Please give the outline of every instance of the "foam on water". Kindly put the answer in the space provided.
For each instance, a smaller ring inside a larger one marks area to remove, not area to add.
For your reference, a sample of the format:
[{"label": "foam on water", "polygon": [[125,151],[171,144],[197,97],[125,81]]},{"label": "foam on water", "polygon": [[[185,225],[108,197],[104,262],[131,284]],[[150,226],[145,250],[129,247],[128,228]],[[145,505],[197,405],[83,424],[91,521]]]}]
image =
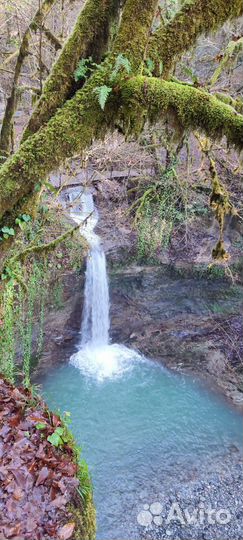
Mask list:
[{"label": "foam on water", "polygon": [[71,356],[70,361],[71,364],[76,367],[86,376],[92,377],[99,381],[102,381],[107,378],[113,378],[122,376],[126,371],[131,371],[138,362],[146,361],[143,357],[134,351],[122,345],[116,344],[99,346],[96,347],[87,345]]}]

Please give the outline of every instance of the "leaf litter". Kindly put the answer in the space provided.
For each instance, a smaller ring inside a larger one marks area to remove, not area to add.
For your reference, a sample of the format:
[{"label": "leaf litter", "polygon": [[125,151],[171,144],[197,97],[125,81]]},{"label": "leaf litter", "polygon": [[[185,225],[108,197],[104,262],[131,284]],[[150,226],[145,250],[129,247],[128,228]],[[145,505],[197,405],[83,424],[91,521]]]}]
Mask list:
[{"label": "leaf litter", "polygon": [[33,399],[31,392],[21,387],[17,388],[0,377],[0,540],[10,539],[15,540],[67,540],[72,537],[75,530],[75,524],[70,509],[70,503],[77,500],[77,490],[79,483],[77,476],[77,467],[74,450],[65,442],[60,449],[55,447],[47,440],[62,423],[59,416],[50,412],[44,401],[38,398]]}]

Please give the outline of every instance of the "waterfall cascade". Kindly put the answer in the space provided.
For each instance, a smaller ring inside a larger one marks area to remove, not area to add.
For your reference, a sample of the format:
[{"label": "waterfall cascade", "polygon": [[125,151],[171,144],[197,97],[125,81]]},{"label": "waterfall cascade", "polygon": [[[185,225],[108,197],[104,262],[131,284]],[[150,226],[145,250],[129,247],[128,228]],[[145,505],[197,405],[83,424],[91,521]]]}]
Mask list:
[{"label": "waterfall cascade", "polygon": [[92,194],[88,191],[79,192],[81,190],[76,188],[69,192],[69,199],[72,204],[71,216],[73,220],[81,225],[81,233],[86,239],[89,245],[90,250],[87,258],[85,279],[83,312],[82,316],[81,333],[81,339],[76,353],[71,356],[70,361],[74,366],[78,368],[87,375],[94,376],[99,379],[120,374],[131,368],[134,360],[141,359],[140,355],[121,345],[115,344],[109,345],[109,297],[108,280],[106,268],[106,259],[100,238],[94,231],[98,221],[98,213],[95,207]]},{"label": "waterfall cascade", "polygon": [[85,192],[81,196],[81,214],[77,215],[75,211],[71,213],[72,217],[77,221],[87,220],[82,229],[82,234],[87,240],[90,247],[90,251],[87,260],[84,296],[84,304],[81,331],[82,336],[81,343],[82,347],[88,344],[94,346],[108,345],[109,335],[109,296],[107,275],[106,268],[106,259],[99,236],[95,234],[94,229],[98,221],[98,213],[94,205],[92,194]]}]

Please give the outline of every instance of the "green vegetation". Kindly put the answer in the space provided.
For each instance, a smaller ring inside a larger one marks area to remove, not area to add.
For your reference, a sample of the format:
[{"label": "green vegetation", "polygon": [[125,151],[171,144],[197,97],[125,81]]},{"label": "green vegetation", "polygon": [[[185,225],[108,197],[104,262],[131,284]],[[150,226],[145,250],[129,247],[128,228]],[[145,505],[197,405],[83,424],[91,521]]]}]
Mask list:
[{"label": "green vegetation", "polygon": [[[73,240],[69,233],[70,229],[69,223],[62,219],[61,224],[64,233],[56,238],[57,231],[60,227],[59,219],[55,211],[48,211],[43,214],[39,213],[39,219],[34,222],[28,219],[23,221],[24,225],[18,232],[18,243],[13,246],[5,261],[3,272],[1,276],[4,287],[0,293],[1,306],[0,317],[0,370],[9,381],[13,382],[20,379],[27,388],[31,383],[31,371],[41,355],[44,342],[44,333],[45,313],[47,306],[59,309],[63,307],[62,265],[60,261],[65,261],[65,266],[75,269],[82,264],[82,251],[85,245],[80,234]],[[57,238],[61,238],[60,242],[56,242]],[[46,251],[43,246],[49,246]],[[54,235],[54,240],[49,239]],[[51,295],[48,290],[52,291]]]},{"label": "green vegetation", "polygon": [[75,91],[75,80],[74,75],[78,62],[91,57],[94,62],[100,62],[103,55],[106,51],[109,43],[110,32],[118,18],[119,10],[119,4],[118,0],[88,0],[85,4],[78,17],[73,31],[70,37],[65,44],[59,57],[53,67],[52,71],[45,84],[42,95],[34,112],[31,117],[24,134],[24,139],[36,132],[44,123],[48,121],[65,102],[68,97]]},{"label": "green vegetation", "polygon": [[156,182],[149,186],[147,186],[141,196],[137,197],[131,208],[135,213],[134,221],[138,232],[138,260],[146,261],[150,262],[156,260],[156,252],[160,251],[168,246],[171,236],[175,224],[183,222],[186,217],[184,209],[185,202],[185,192],[177,177],[176,168],[178,161],[175,156],[165,170],[161,170]]}]

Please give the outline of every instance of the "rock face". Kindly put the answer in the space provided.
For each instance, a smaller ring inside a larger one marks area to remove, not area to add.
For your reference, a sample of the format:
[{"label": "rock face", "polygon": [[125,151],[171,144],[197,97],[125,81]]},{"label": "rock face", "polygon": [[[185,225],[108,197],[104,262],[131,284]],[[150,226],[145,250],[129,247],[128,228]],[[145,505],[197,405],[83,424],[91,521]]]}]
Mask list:
[{"label": "rock face", "polygon": [[218,387],[238,405],[243,405],[242,368],[242,350],[241,337],[243,328],[241,314],[243,298],[243,288],[238,285],[237,289],[226,281],[199,279],[178,276],[175,272],[161,267],[134,267],[113,274],[110,279],[111,299],[111,332],[113,341],[122,342],[173,369],[191,372],[207,379]]},{"label": "rock face", "polygon": [[[62,296],[59,300],[59,305],[49,304],[44,325],[44,347],[40,358],[35,369],[35,375],[43,374],[52,366],[58,363],[66,362],[72,353],[78,341],[81,321],[83,302],[84,272],[79,273],[74,270],[63,275],[61,284],[62,288]],[[38,334],[38,324],[34,333]],[[35,344],[33,348],[35,351]]]}]

